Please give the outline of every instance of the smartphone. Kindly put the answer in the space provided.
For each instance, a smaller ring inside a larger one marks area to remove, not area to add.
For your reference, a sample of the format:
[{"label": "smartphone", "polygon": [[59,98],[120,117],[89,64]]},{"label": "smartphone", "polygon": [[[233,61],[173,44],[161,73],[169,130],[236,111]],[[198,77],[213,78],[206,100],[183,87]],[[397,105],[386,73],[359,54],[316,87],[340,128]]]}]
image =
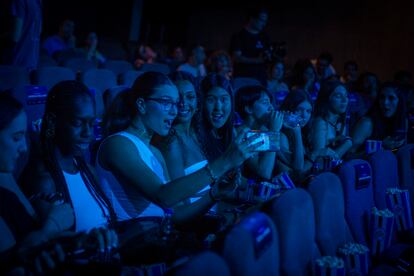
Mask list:
[{"label": "smartphone", "polygon": [[248,138],[254,135],[258,134],[260,135],[256,139],[251,142],[253,144],[263,142],[263,144],[257,148],[256,149],[255,151],[261,152],[272,151],[277,151],[279,148],[278,136],[274,132],[255,130],[251,130],[246,133],[246,138]]}]

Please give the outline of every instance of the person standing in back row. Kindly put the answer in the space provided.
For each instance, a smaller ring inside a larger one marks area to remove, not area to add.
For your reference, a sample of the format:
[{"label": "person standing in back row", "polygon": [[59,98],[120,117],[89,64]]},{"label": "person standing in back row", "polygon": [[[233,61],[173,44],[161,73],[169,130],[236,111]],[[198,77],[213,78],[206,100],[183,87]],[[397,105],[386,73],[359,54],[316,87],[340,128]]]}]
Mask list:
[{"label": "person standing in back row", "polygon": [[268,51],[270,43],[268,36],[263,32],[268,20],[268,13],[266,9],[262,8],[254,8],[248,15],[248,19],[247,23],[241,31],[233,35],[231,41],[230,51],[233,57],[234,63],[234,77],[248,77],[257,79],[266,87],[267,78],[266,63],[270,61],[270,52]]},{"label": "person standing in back row", "polygon": [[21,66],[26,68],[29,72],[37,67],[39,58],[40,46],[40,37],[42,26],[42,0],[11,0],[9,8],[9,14],[11,18],[10,23],[10,30],[6,44],[6,50],[3,54],[3,59],[2,63]]}]

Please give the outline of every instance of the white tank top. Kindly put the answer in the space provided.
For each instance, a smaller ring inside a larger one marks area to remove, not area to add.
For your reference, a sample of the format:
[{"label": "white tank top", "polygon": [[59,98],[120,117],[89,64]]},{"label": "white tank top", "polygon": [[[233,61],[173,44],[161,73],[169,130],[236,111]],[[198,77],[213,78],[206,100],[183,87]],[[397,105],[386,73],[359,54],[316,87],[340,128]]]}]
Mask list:
[{"label": "white tank top", "polygon": [[[196,163],[184,169],[184,174],[187,175],[188,175],[197,171],[205,167],[208,163],[208,161],[207,160],[203,160],[201,161]],[[192,203],[200,199],[205,193],[209,191],[210,187],[211,186],[207,186],[201,190],[194,196],[190,198],[190,203]]]},{"label": "white tank top", "polygon": [[94,228],[105,226],[108,222],[105,214],[109,217],[108,210],[104,209],[105,215],[94,197],[88,189],[81,176],[80,172],[74,174],[70,174],[63,171],[63,174],[66,181],[69,193],[72,203],[75,215],[76,227],[76,232],[84,231],[88,231]]},{"label": "white tank top", "polygon": [[[103,190],[111,202],[119,221],[140,217],[155,216],[161,217],[165,214],[162,208],[146,199],[138,190],[129,183],[118,180],[110,171],[106,170],[100,166],[98,157],[96,168],[98,173],[102,179],[100,181]],[[127,132],[122,131],[107,138],[118,135],[126,138],[133,143],[137,151],[137,153],[147,166],[151,170],[159,177],[160,181],[164,184],[167,182],[165,176],[163,168],[161,164],[145,143],[141,141],[138,137]]]}]

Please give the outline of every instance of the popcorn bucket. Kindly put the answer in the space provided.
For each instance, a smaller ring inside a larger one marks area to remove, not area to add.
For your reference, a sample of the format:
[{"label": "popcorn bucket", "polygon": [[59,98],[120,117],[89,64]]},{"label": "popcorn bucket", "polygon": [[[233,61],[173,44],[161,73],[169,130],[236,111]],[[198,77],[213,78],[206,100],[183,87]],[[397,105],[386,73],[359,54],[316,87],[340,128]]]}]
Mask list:
[{"label": "popcorn bucket", "polygon": [[382,141],[374,140],[366,140],[365,147],[366,154],[371,154],[376,152],[380,150],[381,150],[382,146]]},{"label": "popcorn bucket", "polygon": [[255,195],[257,197],[262,201],[266,201],[273,197],[273,196],[277,194],[277,192],[281,190],[281,189],[280,185],[276,185],[269,182],[258,182],[257,185]]},{"label": "popcorn bucket", "polygon": [[387,248],[391,245],[392,238],[394,225],[394,216],[392,212],[387,209],[383,210],[379,210],[375,207],[371,210],[370,225],[370,247],[372,256],[378,256]]},{"label": "popcorn bucket", "polygon": [[394,214],[395,222],[396,223],[398,232],[407,230],[413,228],[413,220],[411,212],[411,206],[410,201],[409,194],[408,190],[402,190],[395,188],[391,188],[386,190],[386,202],[387,206],[392,212]]},{"label": "popcorn bucket", "polygon": [[295,184],[289,176],[287,172],[282,172],[282,173],[273,178],[272,182],[276,184],[280,184],[281,185],[283,189],[287,189],[288,190],[296,188]]},{"label": "popcorn bucket", "polygon": [[325,256],[316,260],[314,266],[314,275],[317,276],[345,276],[345,267],[343,259],[337,257],[329,256]]},{"label": "popcorn bucket", "polygon": [[345,267],[347,271],[347,274],[352,275],[367,275],[369,270],[369,249],[365,246],[361,244],[353,243],[348,243],[338,249],[338,255],[342,257],[345,263]]}]

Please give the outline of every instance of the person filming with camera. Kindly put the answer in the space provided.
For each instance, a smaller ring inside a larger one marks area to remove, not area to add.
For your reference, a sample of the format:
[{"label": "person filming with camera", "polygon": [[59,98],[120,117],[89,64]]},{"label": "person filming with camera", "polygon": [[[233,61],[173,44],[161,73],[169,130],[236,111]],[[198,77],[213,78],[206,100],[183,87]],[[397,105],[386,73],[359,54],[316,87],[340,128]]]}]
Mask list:
[{"label": "person filming with camera", "polygon": [[242,30],[232,36],[230,48],[230,53],[232,54],[234,62],[234,77],[247,77],[256,79],[260,81],[262,85],[266,86],[267,78],[266,69],[267,63],[271,61],[270,42],[269,37],[263,32],[268,20],[268,12],[265,8],[261,7],[252,9],[251,10],[248,15],[248,19],[247,23]]}]

